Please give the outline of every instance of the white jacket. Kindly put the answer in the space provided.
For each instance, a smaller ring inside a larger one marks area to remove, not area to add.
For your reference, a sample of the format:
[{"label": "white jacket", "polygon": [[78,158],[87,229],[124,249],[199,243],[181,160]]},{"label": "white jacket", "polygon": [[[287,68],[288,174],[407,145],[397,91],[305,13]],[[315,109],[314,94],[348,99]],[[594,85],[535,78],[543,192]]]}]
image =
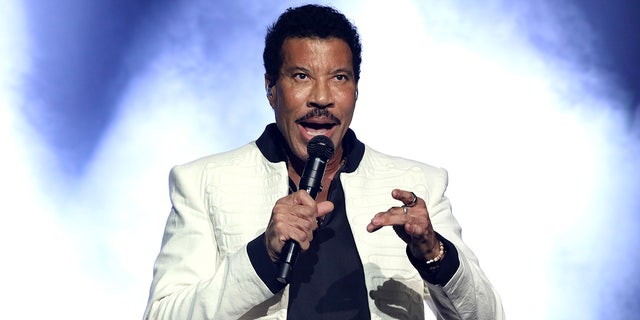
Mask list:
[{"label": "white jacket", "polygon": [[[286,319],[288,300],[288,287],[274,295],[261,280],[254,270],[246,250],[246,244],[264,232],[275,201],[288,194],[289,181],[286,164],[269,162],[253,142],[232,151],[207,157],[172,169],[170,176],[170,193],[173,207],[167,222],[161,249],[154,268],[154,275],[144,319]],[[481,270],[474,254],[462,241],[459,224],[452,215],[449,201],[444,195],[447,184],[447,171],[417,162],[382,154],[367,147],[359,166],[353,173],[342,173],[340,177],[344,191],[347,215],[364,270],[372,319],[423,318],[425,304],[441,319],[504,319],[500,298]],[[411,190],[426,201],[434,229],[457,247],[460,265],[453,277],[445,286],[432,285],[423,280],[407,258],[405,251],[406,245],[390,228],[383,228],[373,233],[366,232],[366,227],[373,215],[399,204],[389,195],[393,188]]]}]

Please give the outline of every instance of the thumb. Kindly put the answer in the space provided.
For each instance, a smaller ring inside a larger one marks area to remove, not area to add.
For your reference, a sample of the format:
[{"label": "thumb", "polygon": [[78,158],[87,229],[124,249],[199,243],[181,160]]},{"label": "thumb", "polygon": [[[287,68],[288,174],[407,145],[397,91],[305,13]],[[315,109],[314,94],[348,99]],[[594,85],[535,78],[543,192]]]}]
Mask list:
[{"label": "thumb", "polygon": [[316,218],[324,217],[324,216],[328,214],[334,210],[334,204],[330,201],[325,201],[317,203],[318,214]]}]

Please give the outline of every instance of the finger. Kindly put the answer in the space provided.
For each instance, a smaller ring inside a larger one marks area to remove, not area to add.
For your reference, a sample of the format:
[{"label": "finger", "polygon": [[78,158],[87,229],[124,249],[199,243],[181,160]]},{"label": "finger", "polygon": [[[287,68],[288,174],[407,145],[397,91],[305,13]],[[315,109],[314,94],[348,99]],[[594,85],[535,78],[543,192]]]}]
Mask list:
[{"label": "finger", "polygon": [[272,219],[278,222],[285,222],[286,224],[290,224],[290,222],[295,221],[299,219],[312,221],[315,216],[315,213],[317,209],[313,207],[296,204],[277,202],[273,210],[273,215]]},{"label": "finger", "polygon": [[302,218],[300,217],[294,217],[289,220],[289,226],[292,228],[297,229],[303,232],[308,233],[312,232],[317,228],[317,224],[316,219],[312,216],[311,218],[307,217]]},{"label": "finger", "polygon": [[392,197],[397,200],[402,201],[403,205],[413,206],[415,205],[414,200],[415,198],[416,204],[420,199],[413,192],[399,189],[394,189],[392,192]]},{"label": "finger", "polygon": [[325,201],[317,203],[317,214],[316,218],[321,218],[332,212],[334,209],[334,204],[330,201]]},{"label": "finger", "polygon": [[270,223],[270,228],[278,235],[278,239],[283,242],[291,238],[291,229],[298,229],[304,232],[312,231],[316,226],[316,220],[315,218],[317,210],[316,208],[297,204],[279,202],[275,205]]},{"label": "finger", "polygon": [[283,219],[288,220],[287,215],[291,215],[301,219],[305,219],[310,221],[314,220],[317,214],[317,205],[314,199],[309,196],[305,191],[299,191],[293,194],[292,194],[287,197],[282,199],[276,203],[277,212],[283,215]]},{"label": "finger", "polygon": [[316,202],[305,190],[299,190],[292,194],[294,201],[295,204],[306,206],[313,206],[317,203]]},{"label": "finger", "polygon": [[373,232],[378,230],[383,227],[382,223],[382,219],[381,216],[385,214],[385,212],[381,212],[374,215],[369,224],[367,226],[367,231],[369,232]]},{"label": "finger", "polygon": [[308,249],[313,238],[313,232],[309,231],[309,233],[299,229],[293,229],[291,233],[290,234],[291,236],[289,240],[292,240],[299,244],[300,248],[300,249],[304,251]]},{"label": "finger", "polygon": [[404,214],[403,207],[393,207],[385,212],[376,213],[367,227],[368,232],[373,232],[385,226],[396,225],[404,225],[408,220],[408,216]]},{"label": "finger", "polygon": [[299,218],[305,220],[303,226],[303,230],[307,232],[312,232],[316,230],[318,226],[318,219],[321,219],[334,210],[334,204],[330,201],[317,202],[305,191],[298,191],[301,193],[295,196],[297,196],[296,200],[298,208],[295,210],[298,210],[295,215]]}]

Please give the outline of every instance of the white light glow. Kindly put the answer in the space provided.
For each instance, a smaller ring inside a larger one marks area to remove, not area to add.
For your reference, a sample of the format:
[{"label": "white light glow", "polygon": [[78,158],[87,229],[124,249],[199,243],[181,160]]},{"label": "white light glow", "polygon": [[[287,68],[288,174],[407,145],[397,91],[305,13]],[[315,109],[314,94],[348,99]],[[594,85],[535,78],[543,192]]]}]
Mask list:
[{"label": "white light glow", "polygon": [[[624,315],[623,303],[628,300],[603,299],[595,283],[614,283],[608,294],[619,288],[625,297],[638,293],[640,285],[623,286],[633,280],[638,227],[640,144],[621,109],[621,94],[603,71],[589,65],[589,59],[568,60],[572,49],[561,45],[567,35],[560,22],[569,17],[582,32],[573,32],[579,57],[593,45],[588,28],[568,5],[557,11],[551,6],[515,7],[496,0],[482,3],[398,0],[391,4],[360,1],[335,2],[357,25],[363,40],[363,61],[358,104],[352,126],[360,139],[377,150],[445,167],[450,172],[450,196],[465,239],[479,257],[481,265],[501,295],[509,319],[600,319],[606,306]],[[89,166],[81,177],[68,177],[56,170],[55,148],[48,146],[21,111],[21,106],[44,104],[24,88],[25,75],[38,75],[29,63],[33,49],[21,2],[12,0],[0,3],[0,141],[2,167],[7,171],[0,189],[6,219],[0,241],[5,257],[0,278],[15,300],[0,311],[0,318],[139,319],[144,311],[153,265],[169,208],[167,178],[170,167],[208,154],[224,151],[255,139],[273,116],[265,98],[261,57],[265,27],[284,9],[302,1],[274,6],[257,1],[232,15],[221,14],[215,4],[203,0],[176,4],[140,31],[129,51],[130,76],[124,90],[118,94],[115,119],[103,134]],[[613,246],[622,257],[610,274],[601,272]],[[546,51],[527,36],[533,29],[550,42]]]}]

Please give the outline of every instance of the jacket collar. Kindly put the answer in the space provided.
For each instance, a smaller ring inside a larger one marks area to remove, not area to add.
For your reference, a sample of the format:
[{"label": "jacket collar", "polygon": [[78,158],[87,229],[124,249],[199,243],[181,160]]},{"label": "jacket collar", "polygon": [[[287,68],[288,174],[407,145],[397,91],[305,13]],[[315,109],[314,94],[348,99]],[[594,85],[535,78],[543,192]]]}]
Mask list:
[{"label": "jacket collar", "polygon": [[[257,146],[265,158],[272,163],[281,162],[286,162],[288,145],[287,144],[275,123],[268,124],[264,131],[256,141]],[[353,130],[348,129],[342,143],[344,160],[345,164],[342,171],[350,173],[356,170],[364,154],[365,147],[363,143],[358,140]]]}]

